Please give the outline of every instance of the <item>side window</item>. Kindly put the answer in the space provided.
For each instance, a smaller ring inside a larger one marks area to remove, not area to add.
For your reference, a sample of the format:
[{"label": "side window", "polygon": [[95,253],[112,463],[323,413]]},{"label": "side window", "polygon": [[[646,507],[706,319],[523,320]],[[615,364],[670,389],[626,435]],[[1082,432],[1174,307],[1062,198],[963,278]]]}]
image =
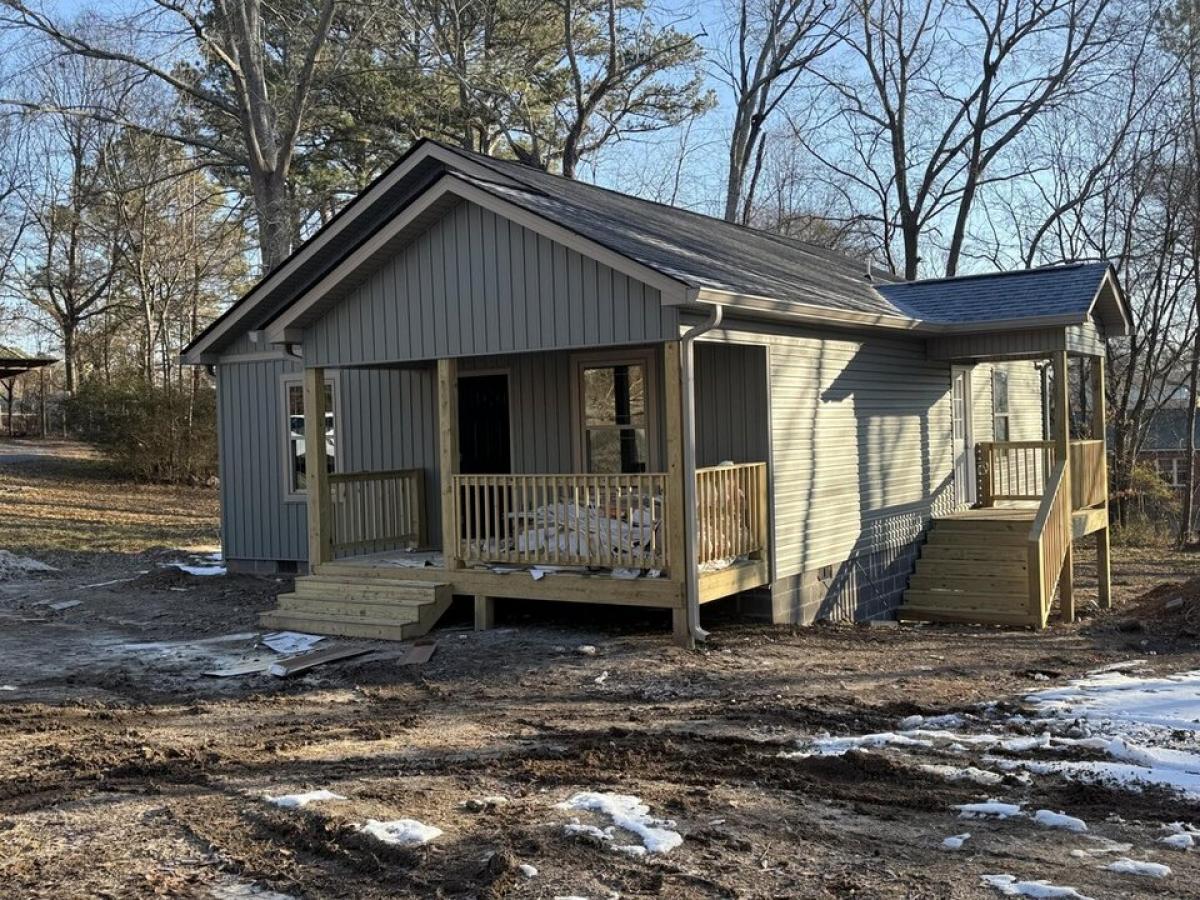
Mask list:
[{"label": "side window", "polygon": [[993,439],[998,442],[1006,442],[1010,440],[1009,387],[1008,373],[1001,369],[994,369],[993,374]]},{"label": "side window", "polygon": [[[291,379],[284,382],[287,423],[286,482],[288,494],[303,495],[306,490],[306,454],[304,424],[303,385],[299,379]],[[336,471],[336,395],[332,381],[325,381],[326,420],[325,425],[325,445],[327,457],[327,468],[330,473]]]}]

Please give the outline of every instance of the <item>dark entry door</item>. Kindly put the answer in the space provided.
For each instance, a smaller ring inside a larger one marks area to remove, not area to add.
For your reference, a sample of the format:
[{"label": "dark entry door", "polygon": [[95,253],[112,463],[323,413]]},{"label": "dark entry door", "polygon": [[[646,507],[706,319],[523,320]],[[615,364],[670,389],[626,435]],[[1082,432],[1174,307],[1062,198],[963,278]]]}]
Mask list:
[{"label": "dark entry door", "polygon": [[458,383],[460,470],[464,474],[506,474],[511,472],[508,378],[504,373],[472,376],[460,376]]}]

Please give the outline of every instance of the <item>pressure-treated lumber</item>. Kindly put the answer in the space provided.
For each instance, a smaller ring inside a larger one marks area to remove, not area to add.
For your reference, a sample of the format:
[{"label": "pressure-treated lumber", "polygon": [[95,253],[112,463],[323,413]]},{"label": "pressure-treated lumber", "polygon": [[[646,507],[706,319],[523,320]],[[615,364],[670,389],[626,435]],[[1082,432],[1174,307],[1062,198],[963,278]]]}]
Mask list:
[{"label": "pressure-treated lumber", "polygon": [[302,389],[304,412],[305,458],[305,481],[307,505],[308,558],[310,569],[333,558],[332,518],[328,478],[328,463],[326,443],[326,413],[324,368],[305,368]]},{"label": "pressure-treated lumber", "polygon": [[437,363],[437,386],[441,507],[441,524],[442,546],[446,569],[456,569],[462,567],[462,563],[458,556],[459,535],[455,512],[456,507],[454,475],[458,472],[459,464],[457,363],[456,359],[439,359]]}]

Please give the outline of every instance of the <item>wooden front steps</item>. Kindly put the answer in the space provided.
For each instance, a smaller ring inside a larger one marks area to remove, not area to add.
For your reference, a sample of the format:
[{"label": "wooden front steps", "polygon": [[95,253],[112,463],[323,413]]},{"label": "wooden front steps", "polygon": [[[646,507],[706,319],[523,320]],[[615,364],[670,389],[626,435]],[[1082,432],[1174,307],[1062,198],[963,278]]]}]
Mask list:
[{"label": "wooden front steps", "polygon": [[1028,569],[1028,536],[1035,511],[1023,508],[1019,510],[1000,509],[972,510],[933,520],[898,614],[901,620],[1025,626],[1034,624],[1030,609],[1030,585]]},{"label": "wooden front steps", "polygon": [[294,592],[281,594],[277,597],[278,608],[259,614],[262,627],[328,635],[391,640],[406,640],[426,634],[450,605],[452,598],[450,584],[427,581],[383,580],[338,573],[310,575],[296,578]]}]

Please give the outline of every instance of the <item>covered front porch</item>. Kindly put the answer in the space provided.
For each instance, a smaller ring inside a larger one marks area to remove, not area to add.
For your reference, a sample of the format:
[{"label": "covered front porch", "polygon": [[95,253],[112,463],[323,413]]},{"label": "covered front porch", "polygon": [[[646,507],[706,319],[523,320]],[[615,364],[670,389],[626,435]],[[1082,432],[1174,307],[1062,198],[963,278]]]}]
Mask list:
[{"label": "covered front porch", "polygon": [[[705,433],[711,418],[700,412],[700,439],[709,454],[721,452],[720,464],[698,466],[695,380],[686,373],[688,347],[673,341],[636,351],[588,352],[571,372],[571,395],[586,407],[571,458],[581,464],[576,471],[518,471],[539,462],[498,431],[516,430],[524,419],[556,415],[522,409],[524,390],[511,373],[494,422],[471,380],[506,371],[492,359],[439,359],[424,371],[432,374],[435,428],[427,447],[437,467],[344,471],[331,464],[326,433],[329,373],[321,367],[305,369],[303,384],[310,572],[265,620],[275,627],[300,627],[356,636],[406,638],[428,629],[456,594],[474,598],[476,627],[491,627],[497,598],[632,605],[672,610],[673,632],[681,642],[689,640],[688,603],[702,604],[770,582],[770,512],[767,457],[735,459]],[[529,443],[555,441],[555,424],[544,421]],[[754,363],[736,377],[766,377]],[[755,445],[741,428],[744,453]],[[612,416],[590,409],[614,404]],[[599,388],[583,384],[596,371]],[[472,389],[465,409],[463,384]],[[737,412],[723,425],[737,427]],[[613,368],[606,360],[629,360]]]}]

